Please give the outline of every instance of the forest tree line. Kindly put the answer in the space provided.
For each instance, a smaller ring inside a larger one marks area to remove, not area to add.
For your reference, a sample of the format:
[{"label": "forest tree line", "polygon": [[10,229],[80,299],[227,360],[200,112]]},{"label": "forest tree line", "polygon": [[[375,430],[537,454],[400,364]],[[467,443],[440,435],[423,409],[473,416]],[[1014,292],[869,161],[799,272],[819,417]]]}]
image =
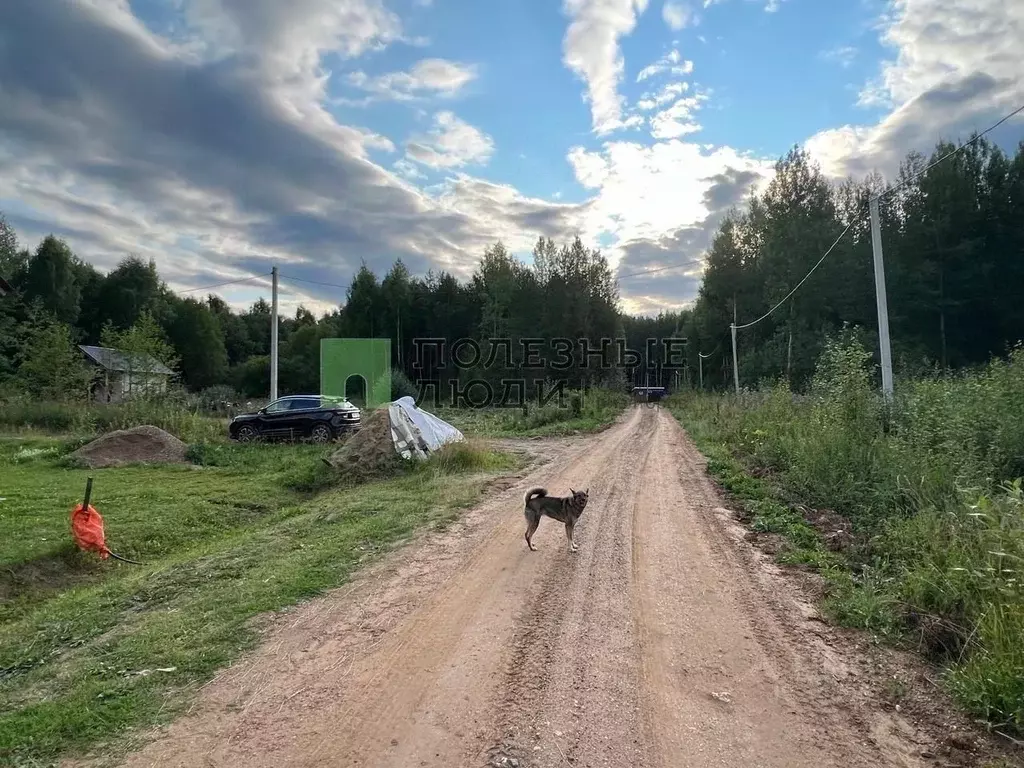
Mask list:
[{"label": "forest tree line", "polygon": [[[624,318],[619,311],[617,289],[608,262],[600,252],[586,248],[579,238],[561,248],[545,238],[537,242],[534,265],[528,268],[498,243],[486,250],[470,282],[461,282],[447,271],[414,278],[399,259],[382,279],[364,265],[355,275],[342,305],[318,317],[301,305],[293,316],[279,317],[279,393],[314,392],[320,390],[320,341],[324,338],[391,338],[395,379],[404,394],[417,395],[421,379],[467,382],[479,377],[493,383],[496,397],[503,391],[499,379],[521,376],[522,337],[589,339],[597,350],[602,338],[622,337]],[[47,236],[33,252],[19,249],[11,227],[0,223],[5,235],[0,270],[16,290],[0,302],[0,396],[44,392],[46,397],[62,399],[86,396],[77,344],[94,344],[145,352],[175,369],[186,389],[196,392],[216,388],[248,397],[265,397],[269,390],[271,306],[264,297],[239,313],[214,294],[201,298],[177,295],[161,280],[154,263],[129,255],[105,276],[75,255],[65,241]],[[480,342],[479,364],[470,369],[456,366],[446,349],[446,365],[417,370],[417,361],[436,361],[416,339],[471,339]],[[571,385],[623,383],[620,372],[583,366],[578,349],[568,370],[549,368],[532,372],[529,380],[560,379]],[[494,365],[484,366],[491,354],[489,338],[512,338],[510,367],[503,348]]]},{"label": "forest tree line", "polygon": [[[848,226],[849,231],[801,290],[758,325],[738,332],[740,374],[745,385],[783,377],[797,390],[807,383],[826,338],[848,324],[859,329],[872,349],[877,348],[877,323],[867,199],[889,188],[879,175],[832,184],[798,147],[777,162],[775,176],[763,193],[727,217],[712,242],[700,291],[691,309],[635,318],[622,311],[617,280],[604,255],[576,240],[563,246],[540,237],[528,266],[498,242],[484,252],[470,281],[462,282],[446,271],[414,277],[399,259],[382,278],[363,266],[354,277],[340,306],[318,317],[303,307],[279,322],[279,392],[318,392],[320,339],[334,337],[390,337],[397,379],[416,393],[415,379],[485,379],[500,392],[500,379],[523,377],[524,340],[569,338],[601,349],[601,339],[623,339],[626,348],[644,352],[647,339],[686,338],[686,370],[661,374],[595,365],[577,344],[570,366],[554,366],[551,346],[541,351],[549,365],[527,372],[528,379],[565,380],[568,386],[645,384],[696,385],[700,353],[706,387],[728,386],[732,376],[729,326],[735,313],[741,324],[764,314],[788,293]],[[910,153],[880,206],[894,362],[903,373],[970,366],[1005,353],[1024,337],[1024,305],[1017,294],[1024,281],[1024,141],[1012,157],[982,138],[933,168],[923,169],[955,147],[940,141],[930,158]],[[266,396],[269,386],[270,304],[262,298],[240,313],[212,294],[203,298],[177,295],[161,280],[154,263],[129,255],[106,275],[76,256],[65,241],[49,235],[31,252],[20,247],[14,230],[0,216],[0,273],[15,290],[0,301],[0,398],[20,392],[56,398],[85,396],[77,344],[139,344],[176,369],[185,388],[195,392],[215,388],[249,397]],[[482,353],[478,366],[417,369],[420,356],[415,339],[478,339]],[[485,367],[493,338],[511,339],[511,367],[504,367],[505,351]],[[606,360],[625,362],[610,349]]]},{"label": "forest tree line", "polygon": [[866,346],[877,354],[878,331],[868,199],[880,193],[879,213],[894,369],[906,376],[971,367],[1006,353],[1024,338],[1024,305],[1019,294],[1024,281],[1024,141],[1011,157],[982,137],[933,167],[928,167],[957,148],[940,141],[929,158],[913,152],[902,162],[898,177],[888,183],[879,175],[833,185],[798,147],[777,163],[775,176],[762,195],[751,200],[747,208],[728,217],[714,238],[697,301],[682,326],[691,348],[718,355],[704,363],[718,385],[726,385],[731,377],[730,325],[736,312],[739,326],[757,319],[776,306],[813,267],[849,225],[848,233],[802,287],[763,321],[738,333],[739,367],[743,384],[754,385],[765,380],[786,380],[795,390],[806,386],[827,337],[848,325],[859,330]]}]

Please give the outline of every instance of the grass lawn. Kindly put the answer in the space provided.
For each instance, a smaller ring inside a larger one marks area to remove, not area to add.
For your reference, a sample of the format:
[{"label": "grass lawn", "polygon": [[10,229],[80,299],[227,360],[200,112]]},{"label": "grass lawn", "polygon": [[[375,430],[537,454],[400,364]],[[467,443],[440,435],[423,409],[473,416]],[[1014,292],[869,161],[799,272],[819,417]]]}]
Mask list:
[{"label": "grass lawn", "polygon": [[[309,481],[318,474],[323,448],[288,445],[254,446],[207,444],[191,454],[203,464],[183,467],[129,467],[88,471],[71,468],[63,457],[75,445],[52,437],[0,437],[0,620],[0,765],[46,765],[139,727],[171,719],[180,712],[197,686],[260,639],[251,619],[342,584],[360,564],[425,526],[443,525],[477,501],[488,478],[515,468],[515,459],[462,444],[397,477],[346,489],[332,487],[317,493],[300,490],[324,485]],[[93,504],[103,516],[110,549],[143,565],[125,564],[76,551],[70,538],[69,509],[80,500],[89,474],[94,478]]]}]

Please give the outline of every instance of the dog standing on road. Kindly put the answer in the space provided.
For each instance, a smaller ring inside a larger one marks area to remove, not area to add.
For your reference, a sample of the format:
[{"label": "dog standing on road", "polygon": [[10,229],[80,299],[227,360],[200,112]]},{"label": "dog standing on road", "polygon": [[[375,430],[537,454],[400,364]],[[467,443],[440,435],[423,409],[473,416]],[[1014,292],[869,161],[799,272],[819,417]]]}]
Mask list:
[{"label": "dog standing on road", "polygon": [[535,552],[537,548],[531,542],[543,515],[564,523],[570,552],[577,552],[578,548],[573,541],[573,528],[581,516],[588,501],[588,490],[576,491],[570,488],[571,497],[559,497],[549,496],[545,488],[533,488],[524,495],[525,514],[528,526],[525,535],[529,549]]}]

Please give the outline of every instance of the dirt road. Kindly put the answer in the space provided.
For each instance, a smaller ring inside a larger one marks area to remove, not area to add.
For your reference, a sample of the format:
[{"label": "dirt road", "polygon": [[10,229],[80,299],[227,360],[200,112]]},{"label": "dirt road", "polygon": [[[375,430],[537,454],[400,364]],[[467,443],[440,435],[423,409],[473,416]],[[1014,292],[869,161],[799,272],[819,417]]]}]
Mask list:
[{"label": "dirt road", "polygon": [[[302,607],[278,625],[260,650],[206,687],[193,711],[128,760],[129,766],[543,766],[675,767],[694,766],[918,766],[897,734],[900,721],[861,708],[843,662],[819,636],[820,626],[743,541],[703,471],[701,458],[673,418],[661,409],[636,408],[611,430],[548,450],[547,463],[493,494],[455,527],[395,554],[345,589]],[[590,488],[590,502],[576,531],[578,554],[568,553],[562,526],[546,519],[535,539],[539,552],[529,552],[523,540],[522,492],[536,484],[562,495],[572,488]]]}]

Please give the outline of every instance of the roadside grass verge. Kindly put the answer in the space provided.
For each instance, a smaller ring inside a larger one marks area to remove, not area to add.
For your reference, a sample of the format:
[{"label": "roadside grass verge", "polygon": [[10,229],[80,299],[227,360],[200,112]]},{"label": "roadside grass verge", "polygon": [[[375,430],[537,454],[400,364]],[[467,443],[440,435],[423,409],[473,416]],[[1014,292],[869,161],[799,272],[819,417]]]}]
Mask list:
[{"label": "roadside grass verge", "polygon": [[466,433],[496,438],[564,436],[575,434],[597,432],[610,426],[629,404],[629,397],[624,393],[594,388],[588,393],[567,390],[564,402],[540,406],[536,403],[527,403],[527,409],[507,407],[460,408],[439,408],[436,414]]},{"label": "roadside grass verge", "polygon": [[[478,500],[489,479],[518,467],[515,457],[486,451],[472,444],[451,446],[398,476],[354,487],[329,488],[316,494],[295,489],[295,478],[320,461],[323,450],[308,446],[218,446],[202,448],[205,463],[196,467],[126,467],[88,472],[67,468],[60,459],[70,444],[50,439],[0,439],[0,520],[7,535],[0,541],[0,572],[5,592],[0,624],[0,764],[39,766],[102,744],[115,744],[133,730],[171,720],[181,712],[198,686],[260,640],[254,619],[343,584],[357,567],[425,527],[445,525]],[[114,551],[144,563],[138,567],[75,551],[68,530],[68,510],[82,495],[87,474],[94,476],[93,503],[104,517],[107,541]]]},{"label": "roadside grass verge", "polygon": [[[114,404],[72,404],[26,401],[11,401],[0,408],[0,431],[13,434],[95,437],[110,431],[146,425],[159,427],[188,443],[215,443],[227,440],[228,418],[214,416],[173,399],[155,400]],[[594,388],[588,393],[568,389],[561,403],[555,401],[542,407],[535,402],[528,402],[526,409],[506,407],[425,407],[466,433],[486,437],[541,437],[596,432],[610,425],[629,403],[629,397],[623,393]]]},{"label": "roadside grass verge", "polygon": [[[916,650],[943,669],[944,683],[966,709],[1003,733],[1021,734],[1024,729],[1024,491],[1019,478],[1024,472],[1024,350],[975,372],[934,379],[898,382],[896,402],[886,405],[876,393],[865,351],[851,340],[828,344],[808,397],[795,397],[783,386],[738,396],[689,394],[673,397],[668,404],[708,458],[710,471],[740,502],[753,529],[777,533],[787,541],[777,554],[783,562],[813,566],[823,574],[827,591],[824,609],[838,623],[867,630],[889,641]],[[838,520],[844,525],[842,536],[832,534]]]},{"label": "roadside grass verge", "polygon": [[171,433],[188,443],[207,440],[221,440],[226,438],[228,419],[208,415],[196,409],[190,409],[178,401],[169,399],[139,400],[116,404],[61,403],[20,400],[5,402],[0,410],[0,433],[40,433],[53,436],[95,437],[108,432],[144,425],[152,425]]}]

